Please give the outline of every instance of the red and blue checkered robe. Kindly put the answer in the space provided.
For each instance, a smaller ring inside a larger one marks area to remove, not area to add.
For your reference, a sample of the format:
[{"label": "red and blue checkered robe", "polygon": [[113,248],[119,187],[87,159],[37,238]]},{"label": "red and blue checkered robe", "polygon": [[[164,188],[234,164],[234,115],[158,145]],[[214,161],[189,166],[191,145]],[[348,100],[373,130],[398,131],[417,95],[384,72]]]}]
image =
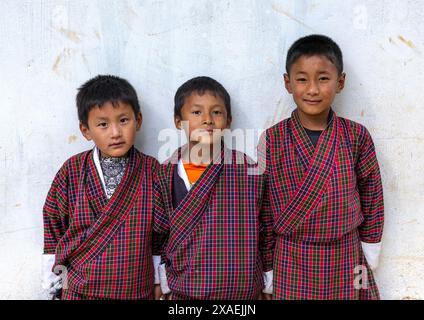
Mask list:
[{"label": "red and blue checkered robe", "polygon": [[259,155],[266,154],[265,173],[266,179],[264,202],[272,209],[276,236],[274,260],[274,299],[379,299],[379,293],[372,272],[368,266],[361,248],[361,242],[376,243],[381,241],[383,225],[383,194],[379,168],[372,139],[365,127],[352,121],[333,115],[326,130],[321,135],[315,148],[301,124],[296,111],[294,111],[291,118],[284,120],[267,130],[259,150]]},{"label": "red and blue checkered robe", "polygon": [[263,271],[272,270],[273,241],[271,212],[262,206],[263,175],[256,175],[256,165],[251,164],[246,155],[227,149],[223,149],[219,163],[214,162],[208,166],[197,182],[179,204],[177,208],[173,208],[172,194],[174,169],[176,171],[181,148],[161,167],[155,180],[154,193],[154,230],[166,238],[162,259],[165,263],[169,287],[172,292],[172,299],[256,299],[263,288]]},{"label": "red and blue checkered robe", "polygon": [[63,299],[85,298],[112,299],[144,299],[153,297],[154,273],[152,256],[153,246],[153,176],[159,164],[155,159],[141,153],[133,147],[129,152],[129,159],[124,176],[111,198],[107,199],[93,159],[93,151],[87,151],[72,157],[66,161],[55,177],[45,203],[43,211],[44,225],[44,254],[56,254],[55,266],[61,265],[67,268],[69,289],[63,292]]}]

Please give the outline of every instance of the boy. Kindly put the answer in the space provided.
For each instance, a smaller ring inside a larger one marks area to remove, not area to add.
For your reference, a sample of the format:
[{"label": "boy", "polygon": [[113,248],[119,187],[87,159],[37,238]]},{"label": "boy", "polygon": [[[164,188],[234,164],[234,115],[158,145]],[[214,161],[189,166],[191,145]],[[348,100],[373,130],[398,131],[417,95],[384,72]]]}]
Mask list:
[{"label": "boy", "polygon": [[[76,99],[81,132],[86,139],[94,142],[94,148],[74,156],[67,160],[56,175],[49,192],[43,210],[44,226],[44,285],[52,289],[51,293],[63,286],[61,299],[153,299],[154,285],[154,264],[152,258],[152,226],[153,220],[152,199],[153,173],[157,170],[158,164],[156,160],[138,151],[134,146],[136,133],[141,127],[142,117],[136,91],[126,80],[113,76],[97,76],[87,82],[80,88]],[[66,271],[59,277],[54,275],[51,269]],[[156,264],[160,263],[160,256],[155,258]],[[160,289],[157,285],[155,294],[159,295]],[[65,281],[59,281],[65,276]]]},{"label": "boy", "polygon": [[[264,286],[263,275],[267,280],[272,272],[272,257],[273,243],[271,214],[261,203],[263,184],[263,176],[248,174],[251,167],[245,154],[226,148],[222,142],[223,130],[228,129],[232,121],[230,96],[223,86],[213,79],[206,77],[197,77],[186,82],[176,91],[174,114],[175,125],[179,130],[184,129],[189,143],[178,150],[159,170],[154,189],[155,204],[154,229],[166,239],[163,245],[163,263],[160,267],[161,287],[164,294],[171,293],[170,299],[255,299],[260,296]],[[265,292],[271,293],[272,280],[265,284]]]},{"label": "boy", "polygon": [[267,130],[265,136],[266,167],[265,171],[266,181],[265,202],[269,204],[273,212],[276,237],[276,248],[274,258],[274,299],[379,299],[379,294],[371,269],[376,267],[380,249],[383,225],[383,194],[378,164],[372,139],[365,127],[357,123],[337,116],[331,108],[335,95],[343,90],[345,79],[341,50],[336,43],[326,36],[312,35],[297,40],[288,51],[284,78],[286,90],[292,95],[297,107],[290,117]]}]

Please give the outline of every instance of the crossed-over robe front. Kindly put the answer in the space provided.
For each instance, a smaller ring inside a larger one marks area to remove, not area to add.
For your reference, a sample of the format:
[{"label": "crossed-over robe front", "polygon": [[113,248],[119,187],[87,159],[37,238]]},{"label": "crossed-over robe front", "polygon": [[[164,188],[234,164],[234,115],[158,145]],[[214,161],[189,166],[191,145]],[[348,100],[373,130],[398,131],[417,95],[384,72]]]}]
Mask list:
[{"label": "crossed-over robe front", "polygon": [[263,155],[261,165],[264,169],[266,178],[264,201],[272,210],[276,239],[274,259],[274,299],[379,299],[379,293],[372,273],[362,251],[361,243],[375,244],[381,241],[383,225],[383,194],[379,168],[372,139],[365,127],[357,123],[337,116],[333,111],[327,128],[322,132],[315,148],[301,124],[296,110],[291,117],[275,125],[267,130],[263,137],[259,153]]},{"label": "crossed-over robe front", "polygon": [[55,254],[55,266],[66,266],[67,278],[66,289],[64,284],[62,299],[153,299],[154,272],[152,256],[155,252],[153,232],[153,177],[159,164],[155,159],[140,152],[133,147],[128,152],[129,159],[123,178],[110,199],[106,195],[93,158],[94,150],[87,151],[74,156],[67,160],[56,175],[49,192],[43,209],[44,227],[44,254]]},{"label": "crossed-over robe front", "polygon": [[225,148],[218,157],[219,161],[213,161],[189,191],[179,189],[184,188],[184,183],[176,181],[176,172],[181,153],[181,148],[159,169],[155,182],[154,191],[154,230],[164,237],[162,258],[165,265],[167,280],[174,299],[256,299],[264,287],[263,273],[272,269],[273,242],[271,212],[262,205],[263,175],[258,175],[256,165],[251,163],[245,154]]}]

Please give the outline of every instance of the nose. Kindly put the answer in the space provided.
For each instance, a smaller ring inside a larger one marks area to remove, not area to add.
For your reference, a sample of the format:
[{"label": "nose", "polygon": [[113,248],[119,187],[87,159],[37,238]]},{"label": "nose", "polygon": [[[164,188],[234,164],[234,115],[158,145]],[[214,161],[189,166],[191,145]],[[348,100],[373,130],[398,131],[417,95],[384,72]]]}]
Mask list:
[{"label": "nose", "polygon": [[118,138],[120,137],[122,132],[121,133],[121,128],[119,124],[112,124],[111,127],[111,137],[114,138]]},{"label": "nose", "polygon": [[209,125],[213,124],[213,118],[210,113],[206,112],[205,114],[204,112],[203,124]]},{"label": "nose", "polygon": [[307,89],[307,93],[310,95],[317,95],[319,92],[319,87],[317,82],[315,81],[311,81],[310,80],[309,85]]}]

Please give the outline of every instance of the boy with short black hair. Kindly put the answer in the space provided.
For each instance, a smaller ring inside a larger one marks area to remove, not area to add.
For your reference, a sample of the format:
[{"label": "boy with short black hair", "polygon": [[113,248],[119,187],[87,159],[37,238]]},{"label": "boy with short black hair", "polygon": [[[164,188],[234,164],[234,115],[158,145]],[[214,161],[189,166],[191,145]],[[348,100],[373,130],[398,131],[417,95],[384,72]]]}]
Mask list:
[{"label": "boy with short black hair", "polygon": [[163,263],[160,268],[162,292],[170,295],[171,299],[256,299],[263,293],[265,276],[265,293],[271,293],[272,281],[267,281],[272,273],[272,258],[273,244],[271,215],[269,209],[262,204],[263,176],[250,174],[250,169],[255,169],[244,153],[228,149],[222,142],[223,131],[229,128],[232,120],[230,96],[222,85],[210,77],[197,77],[186,82],[177,91],[175,95],[174,121],[177,128],[185,130],[189,143],[178,150],[159,170],[155,184],[155,215],[154,230],[165,238],[163,246]]},{"label": "boy with short black hair", "polygon": [[276,237],[276,248],[274,258],[274,299],[379,299],[379,293],[371,270],[377,267],[383,227],[383,193],[378,163],[373,142],[366,128],[358,123],[337,116],[332,107],[334,98],[344,87],[345,77],[341,50],[333,40],[323,35],[310,35],[297,40],[288,51],[284,79],[286,88],[293,97],[297,107],[290,117],[268,129],[262,140],[261,150],[265,157],[266,188],[264,201],[269,202],[273,212]]},{"label": "boy with short black hair", "polygon": [[[67,160],[56,175],[49,192],[43,209],[44,229],[44,286],[52,290],[64,288],[58,298],[67,299],[149,299],[160,296],[160,286],[154,287],[155,272],[152,253],[154,244],[152,225],[153,221],[153,175],[159,165],[155,159],[140,152],[134,146],[136,133],[141,127],[142,117],[136,91],[126,80],[115,76],[105,76],[101,75],[89,80],[80,88],[76,99],[81,132],[87,140],[92,140],[95,145],[93,149],[76,155]],[[60,267],[67,272],[58,277],[51,270]],[[160,261],[160,256],[155,256],[156,266]],[[156,283],[159,283],[156,271]]]}]

